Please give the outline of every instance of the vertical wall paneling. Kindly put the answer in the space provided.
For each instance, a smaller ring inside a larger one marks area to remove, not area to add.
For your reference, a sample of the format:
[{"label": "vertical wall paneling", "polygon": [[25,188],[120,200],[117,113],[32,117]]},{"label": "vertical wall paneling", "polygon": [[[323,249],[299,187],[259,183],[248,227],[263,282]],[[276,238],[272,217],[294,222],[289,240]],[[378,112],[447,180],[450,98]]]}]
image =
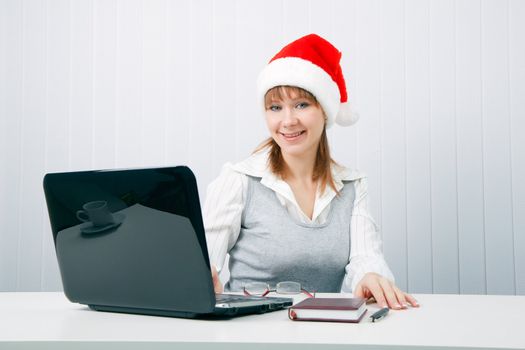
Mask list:
[{"label": "vertical wall paneling", "polygon": [[492,294],[513,294],[515,290],[515,276],[512,222],[511,168],[510,151],[509,69],[508,65],[509,59],[508,2],[490,1],[482,1],[482,77],[483,155],[486,250],[486,265],[487,293]]},{"label": "vertical wall paneling", "polygon": [[512,169],[513,229],[515,262],[516,294],[525,294],[525,181],[525,148],[523,144],[523,132],[525,128],[525,77],[525,41],[522,36],[525,31],[525,1],[511,0],[509,4],[509,33],[510,55],[509,60],[510,100],[511,156]]},{"label": "vertical wall paneling", "polygon": [[[51,0],[45,5],[46,25],[46,56],[45,61],[47,66],[46,70],[47,74],[46,78],[47,84],[45,132],[45,172],[51,172],[68,171],[71,147],[69,143],[70,135],[71,69],[71,32],[70,27],[71,13],[70,2],[66,0]],[[55,251],[46,208],[42,214],[44,218],[42,234],[42,239],[41,286],[42,290],[58,290],[61,286],[59,278]]]},{"label": "vertical wall paneling", "polygon": [[431,131],[430,140],[431,178],[432,240],[433,292],[438,293],[459,293],[458,242],[457,217],[456,151],[455,87],[455,13],[454,0],[439,1],[431,0],[430,5],[430,118]]},{"label": "vertical wall paneling", "polygon": [[333,38],[333,16],[334,0],[320,1],[313,0],[309,0],[308,3],[309,13],[308,28],[310,33],[316,33],[324,37],[329,38]]},{"label": "vertical wall paneling", "polygon": [[[94,0],[93,54],[93,132],[92,137],[93,143],[92,164],[93,168],[111,168],[116,166],[116,149],[117,139],[126,131],[117,129],[116,117],[117,113],[117,104],[121,96],[117,96],[117,30],[119,23],[119,19],[117,15],[117,0]],[[127,100],[126,103],[132,104],[136,102]]]},{"label": "vertical wall paneling", "polygon": [[[116,14],[116,62],[115,66],[116,72],[112,74],[116,77],[116,113],[107,119],[107,123],[116,124],[115,136],[116,148],[116,166],[121,167],[129,167],[142,166],[145,161],[142,156],[146,150],[144,137],[143,118],[157,118],[149,113],[146,117],[143,113],[143,94],[146,90],[143,79],[143,51],[143,19],[144,15],[143,2],[139,0],[118,0]],[[149,143],[157,141],[148,140]],[[155,140],[161,138],[157,136]]]},{"label": "vertical wall paneling", "polygon": [[362,116],[353,127],[334,126],[327,130],[334,160],[368,174],[371,213],[380,225],[385,256],[400,287],[411,292],[525,294],[525,162],[525,41],[525,2],[521,0],[307,0],[242,1],[238,0],[77,0],[0,0],[0,231],[0,291],[48,291],[62,289],[42,188],[42,176],[47,172],[106,168],[188,164],[197,176],[201,200],[205,199],[207,185],[218,175],[223,164],[244,159],[268,135],[261,104],[256,94],[256,77],[270,59],[284,44],[313,31],[325,36],[343,52],[342,62],[350,103]]},{"label": "vertical wall paneling", "polygon": [[213,68],[212,125],[212,146],[211,150],[212,158],[212,178],[217,177],[223,165],[227,162],[235,162],[236,135],[235,130],[236,120],[234,98],[236,94],[236,68],[239,63],[236,56],[236,41],[235,22],[237,21],[234,0],[213,0]]},{"label": "vertical wall paneling", "polygon": [[358,36],[356,45],[358,71],[357,76],[359,83],[359,100],[360,112],[363,117],[359,122],[359,147],[360,151],[358,161],[359,168],[364,170],[368,178],[368,192],[370,196],[370,211],[376,222],[381,226],[381,195],[381,183],[380,179],[381,171],[381,114],[380,92],[381,88],[380,65],[379,0],[372,1],[360,1],[357,5],[357,24]]},{"label": "vertical wall paneling", "polygon": [[[212,160],[210,151],[202,153],[201,149],[212,149],[210,124],[212,109],[213,66],[211,62],[213,45],[212,38],[213,23],[212,0],[206,0],[190,1],[190,54],[191,60],[190,71],[191,77],[189,125],[189,164],[193,169],[198,179],[199,191],[202,199],[205,192],[205,185],[211,180]],[[178,116],[175,118],[182,118],[185,116]]]},{"label": "vertical wall paneling", "polygon": [[[4,223],[8,223],[7,212],[8,203],[7,192],[8,179],[7,172],[7,149],[8,145],[7,141],[8,133],[7,128],[8,124],[7,107],[7,74],[8,70],[7,66],[8,54],[7,56],[8,42],[7,32],[8,30],[8,22],[7,13],[11,14],[8,10],[8,5],[7,1],[3,0],[0,3],[0,222]],[[8,273],[10,263],[6,255],[9,244],[9,237],[6,232],[0,231],[0,291],[4,291],[8,283]]]},{"label": "vertical wall paneling", "polygon": [[[236,81],[235,97],[236,111],[237,154],[236,160],[244,159],[269,135],[264,118],[262,102],[258,98],[256,92],[256,80],[259,73],[276,53],[284,43],[282,39],[282,23],[287,21],[282,17],[287,15],[287,9],[278,12],[274,9],[281,9],[285,3],[287,7],[289,2],[284,2],[272,0],[267,2],[253,2],[237,1],[236,28],[236,54],[239,70],[242,63],[243,67],[242,72],[235,75]],[[295,8],[294,17],[305,17],[301,20],[308,20],[308,5]]]},{"label": "vertical wall paneling", "polygon": [[406,188],[406,158],[405,101],[405,63],[404,48],[405,44],[404,31],[404,9],[403,0],[381,1],[380,8],[381,66],[381,90],[380,95],[381,103],[381,138],[382,142],[381,155],[381,205],[384,254],[387,261],[395,276],[397,284],[403,289],[407,290],[407,217]]},{"label": "vertical wall paneling", "polygon": [[[213,0],[213,38],[212,75],[213,89],[211,99],[212,112],[211,117],[211,153],[212,157],[211,164],[211,181],[218,176],[223,165],[227,162],[235,162],[241,160],[235,156],[238,133],[236,131],[236,107],[234,101],[237,94],[237,70],[239,63],[236,53],[237,48],[236,23],[237,19],[236,0]],[[220,274],[221,281],[225,282],[229,280],[228,257]],[[205,198],[206,193],[201,193],[201,198]],[[257,118],[258,116],[250,117]]]},{"label": "vertical wall paneling", "polygon": [[[359,112],[358,79],[357,70],[358,72],[357,31],[357,0],[333,0],[333,6],[331,15],[333,28],[331,31],[331,37],[334,43],[342,53],[341,64],[346,83],[349,102],[357,112]],[[359,122],[355,125],[350,127],[340,127],[335,125],[328,130],[328,135],[331,146],[331,151],[334,159],[347,167],[358,168],[358,129]],[[338,30],[338,28],[345,28],[345,30]]]},{"label": "vertical wall paneling", "polygon": [[481,82],[481,9],[480,2],[476,0],[457,0],[456,5],[456,107],[457,137],[457,185],[458,207],[458,232],[460,293],[482,293],[486,292],[485,275],[485,240],[483,178],[483,167],[482,150],[483,138]]},{"label": "vertical wall paneling", "polygon": [[[6,78],[7,72],[7,12],[7,1],[0,0],[0,222],[6,222],[6,205],[7,199],[6,195],[7,175],[6,169],[7,155],[7,109],[6,104],[7,90],[7,82]],[[3,274],[7,267],[7,263],[3,255],[7,240],[4,233],[0,231],[0,291],[3,291],[5,283]]]},{"label": "vertical wall paneling", "polygon": [[45,2],[37,0],[23,2],[22,18],[23,24],[23,52],[22,67],[23,71],[22,132],[21,166],[20,179],[20,210],[18,214],[19,225],[17,255],[17,290],[23,291],[40,290],[41,286],[42,240],[43,216],[44,212],[43,200],[42,179],[45,169],[45,134],[47,118],[47,72],[46,56],[47,36],[46,9]]},{"label": "vertical wall paneling", "polygon": [[430,109],[429,42],[429,1],[406,0],[405,14],[406,96],[405,94],[407,149],[407,214],[408,264],[409,291],[422,293],[432,292],[432,235],[431,200],[430,143]]},{"label": "vertical wall paneling", "polygon": [[46,59],[47,85],[45,130],[46,134],[46,171],[51,172],[64,171],[68,170],[69,154],[70,147],[69,143],[70,121],[70,94],[71,76],[70,3],[66,0],[49,0],[44,8],[46,19]]},{"label": "vertical wall paneling", "polygon": [[[288,43],[310,32],[310,8],[309,3],[302,0],[282,0],[282,8],[283,18],[281,26],[283,30],[283,43]],[[283,46],[276,46],[277,50]],[[277,51],[273,52],[277,54]]]},{"label": "vertical wall paneling", "polygon": [[165,135],[164,130],[166,121],[167,87],[167,41],[167,21],[166,14],[167,0],[142,1],[142,12],[143,20],[141,53],[142,57],[142,85],[138,86],[142,89],[142,109],[141,128],[142,132],[141,143],[141,166],[156,166],[163,165],[165,160]]},{"label": "vertical wall paneling", "polygon": [[17,286],[18,265],[17,260],[19,236],[21,201],[20,203],[21,151],[23,87],[23,39],[24,33],[22,17],[23,13],[23,2],[4,1],[5,32],[6,42],[5,60],[6,68],[4,78],[9,87],[6,91],[5,100],[6,120],[5,118],[4,143],[7,147],[1,150],[4,157],[4,164],[9,166],[3,167],[5,180],[1,196],[6,205],[2,216],[3,224],[0,230],[1,235],[0,256],[1,261],[0,268],[0,290],[15,291]]},{"label": "vertical wall paneling", "polygon": [[192,64],[190,57],[190,34],[188,30],[190,23],[190,0],[182,1],[168,1],[167,6],[167,74],[168,83],[167,88],[166,120],[165,133],[166,164],[175,165],[188,164],[188,159],[190,112],[190,90],[192,86],[191,81],[190,68]]},{"label": "vertical wall paneling", "polygon": [[69,141],[69,163],[71,170],[83,170],[92,168],[92,161],[94,144],[93,131],[93,95],[94,91],[93,64],[94,52],[93,48],[94,32],[93,22],[94,0],[71,2],[70,38],[71,46],[70,58],[71,74],[70,90]]}]

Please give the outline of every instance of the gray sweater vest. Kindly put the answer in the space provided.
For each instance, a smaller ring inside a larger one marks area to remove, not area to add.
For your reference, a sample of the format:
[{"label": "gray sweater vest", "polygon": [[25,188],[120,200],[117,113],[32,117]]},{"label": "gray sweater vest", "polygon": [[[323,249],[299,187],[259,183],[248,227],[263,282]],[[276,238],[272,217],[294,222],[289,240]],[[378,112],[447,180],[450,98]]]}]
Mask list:
[{"label": "gray sweater vest", "polygon": [[272,289],[279,281],[297,281],[308,291],[325,292],[340,292],[350,253],[350,222],[355,194],[354,182],[346,182],[338,197],[333,198],[327,221],[322,224],[307,224],[299,222],[290,217],[285,207],[281,205],[274,191],[261,184],[259,178],[248,176],[248,188],[239,237],[235,245],[229,252],[230,256],[229,264],[230,278],[225,287],[225,291],[242,291],[244,284],[255,282],[268,283]]}]

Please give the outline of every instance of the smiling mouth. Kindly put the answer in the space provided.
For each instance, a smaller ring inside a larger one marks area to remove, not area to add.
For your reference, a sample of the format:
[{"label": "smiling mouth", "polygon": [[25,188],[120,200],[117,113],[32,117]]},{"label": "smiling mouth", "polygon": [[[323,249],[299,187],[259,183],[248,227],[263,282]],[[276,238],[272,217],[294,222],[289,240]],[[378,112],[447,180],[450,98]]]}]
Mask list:
[{"label": "smiling mouth", "polygon": [[284,138],[289,139],[293,139],[298,137],[306,132],[305,130],[294,133],[280,133]]}]

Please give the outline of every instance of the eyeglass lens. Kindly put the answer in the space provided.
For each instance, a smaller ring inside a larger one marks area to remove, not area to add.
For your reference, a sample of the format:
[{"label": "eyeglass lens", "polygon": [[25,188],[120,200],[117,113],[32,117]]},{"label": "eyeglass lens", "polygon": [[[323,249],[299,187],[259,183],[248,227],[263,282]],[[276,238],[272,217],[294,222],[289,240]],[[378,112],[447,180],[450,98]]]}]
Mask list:
[{"label": "eyeglass lens", "polygon": [[264,294],[269,291],[269,285],[265,283],[259,282],[254,282],[246,285],[245,284],[244,290],[249,293],[253,295],[260,295]]},{"label": "eyeglass lens", "polygon": [[301,284],[297,282],[287,281],[283,281],[285,282],[281,282],[277,283],[276,288],[276,292],[280,294],[297,294],[301,293]]}]

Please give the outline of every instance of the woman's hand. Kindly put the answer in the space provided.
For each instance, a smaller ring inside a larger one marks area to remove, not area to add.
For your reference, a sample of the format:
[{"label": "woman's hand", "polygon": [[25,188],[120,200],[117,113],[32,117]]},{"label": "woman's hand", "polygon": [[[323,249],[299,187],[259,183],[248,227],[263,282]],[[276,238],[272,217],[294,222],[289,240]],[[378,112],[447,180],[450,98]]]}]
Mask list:
[{"label": "woman's hand", "polygon": [[388,307],[392,309],[403,309],[408,308],[409,304],[413,307],[418,307],[419,305],[415,298],[399,289],[394,283],[387,279],[376,273],[367,273],[357,285],[354,292],[354,296],[367,299],[373,297],[381,308]]},{"label": "woman's hand", "polygon": [[212,281],[213,279],[214,290],[216,294],[219,294],[223,293],[223,287],[218,275],[218,273],[214,265],[211,265]]}]

